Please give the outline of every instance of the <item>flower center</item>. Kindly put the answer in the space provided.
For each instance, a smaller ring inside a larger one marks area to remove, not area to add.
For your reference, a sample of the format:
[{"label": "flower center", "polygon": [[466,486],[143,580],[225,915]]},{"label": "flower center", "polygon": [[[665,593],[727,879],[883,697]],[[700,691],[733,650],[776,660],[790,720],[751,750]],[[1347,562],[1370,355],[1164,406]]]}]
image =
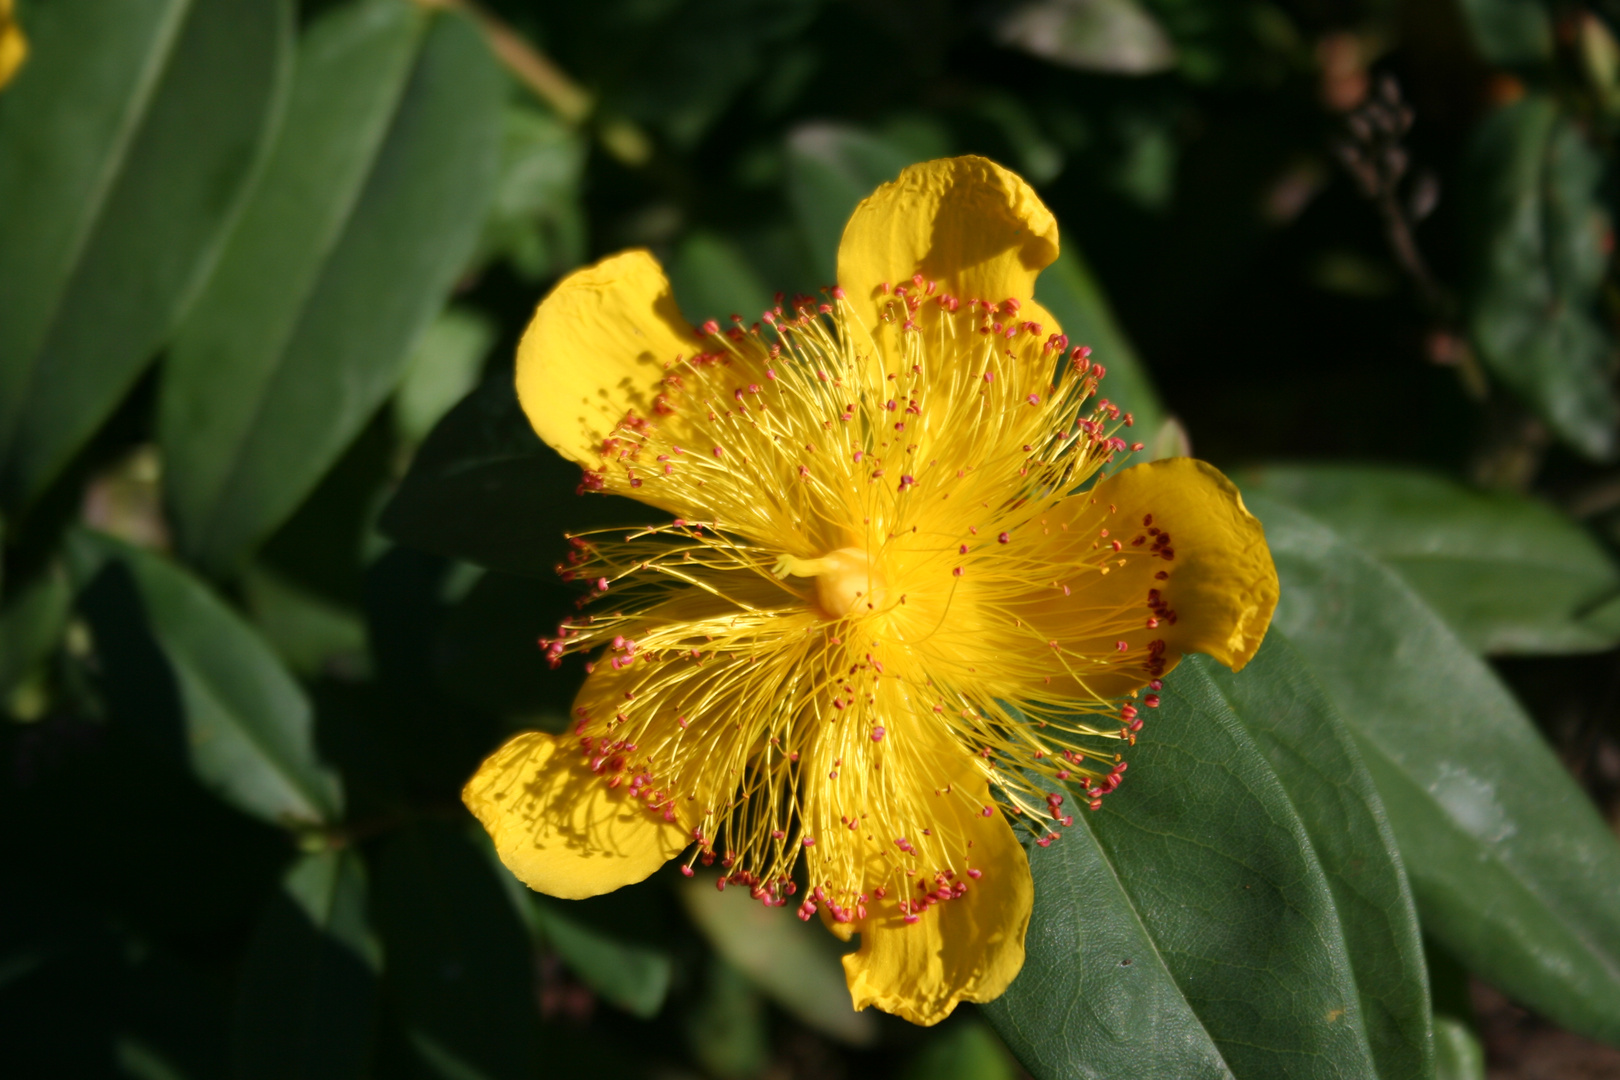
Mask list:
[{"label": "flower center", "polygon": [[812,577],[816,578],[816,599],[822,614],[829,619],[837,620],[859,612],[876,610],[883,604],[885,597],[884,581],[865,549],[843,546],[818,559],[801,559],[791,556],[783,556],[776,565],[777,576]]}]

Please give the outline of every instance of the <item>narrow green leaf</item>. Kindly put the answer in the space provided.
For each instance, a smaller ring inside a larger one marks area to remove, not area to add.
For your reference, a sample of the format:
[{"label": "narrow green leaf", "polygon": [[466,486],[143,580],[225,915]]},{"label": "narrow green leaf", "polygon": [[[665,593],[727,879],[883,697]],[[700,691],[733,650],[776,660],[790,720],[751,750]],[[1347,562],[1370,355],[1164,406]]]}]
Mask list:
[{"label": "narrow green leaf", "polygon": [[722,958],[746,975],[757,988],[809,1026],[854,1047],[869,1045],[877,1038],[877,1027],[871,1014],[854,1010],[839,956],[842,947],[820,925],[803,923],[786,908],[765,908],[741,888],[719,890],[712,875],[685,880],[679,893],[693,922]]},{"label": "narrow green leaf", "polygon": [[376,913],[386,949],[386,988],[408,1031],[409,1039],[430,1073],[446,1080],[529,1078],[537,1067],[538,1012],[535,1005],[530,942],[489,861],[452,825],[435,823],[413,826],[385,844],[376,869]]},{"label": "narrow green leaf", "polygon": [[240,810],[267,821],[290,825],[335,821],[341,814],[342,796],[339,779],[319,763],[313,740],[311,705],[302,690],[255,631],[188,572],[160,556],[87,530],[70,534],[66,556],[79,593],[79,606],[91,625],[114,721],[140,729],[160,750],[187,764],[200,783]]},{"label": "narrow green leaf", "polygon": [[1200,665],[1187,664],[1166,680],[1162,706],[1131,753],[1129,779],[1098,813],[1080,813],[1059,842],[1029,852],[1037,891],[1024,971],[1003,996],[984,1010],[1022,1063],[1036,1078],[1083,1076],[1134,1077],[1377,1076],[1332,888],[1285,790],[1219,689]]},{"label": "narrow green leaf", "polygon": [[672,287],[683,314],[697,323],[713,318],[728,327],[731,314],[741,315],[745,323],[754,323],[771,304],[772,292],[761,279],[741,249],[728,238],[705,231],[693,231],[683,238],[669,266]]},{"label": "narrow green leaf", "polygon": [[35,498],[120,401],[168,334],[214,252],[263,139],[285,74],[291,24],[290,4],[282,0],[58,0],[29,9],[30,58],[0,100],[0,502],[15,513]]},{"label": "narrow green leaf", "polygon": [[439,315],[427,329],[413,351],[406,374],[394,399],[394,418],[396,430],[403,442],[411,446],[419,444],[447,412],[478,384],[483,362],[495,340],[496,328],[489,318],[469,309],[450,308]]},{"label": "narrow green leaf", "polygon": [[475,265],[502,256],[526,281],[537,281],[577,265],[585,256],[585,213],[579,196],[588,147],[581,133],[548,113],[524,104],[510,103],[504,113],[504,137],[499,179],[479,244]]},{"label": "narrow green leaf", "polygon": [[702,995],[686,1018],[685,1031],[687,1043],[694,1057],[708,1073],[723,1080],[742,1080],[760,1075],[770,1057],[770,1039],[764,1002],[747,977],[718,955],[708,956],[706,977]]},{"label": "narrow green leaf", "polygon": [[673,968],[670,956],[665,951],[620,940],[567,916],[562,905],[545,901],[531,892],[527,899],[534,909],[536,919],[544,939],[571,970],[593,991],[612,1004],[642,1019],[649,1019],[658,1014],[668,994]]},{"label": "narrow green leaf", "polygon": [[460,16],[434,13],[404,0],[355,0],[325,14],[300,42],[286,118],[266,165],[208,283],[175,339],[162,388],[159,418],[167,487],[181,550],[214,573],[234,573],[250,550],[295,510],[403,376],[414,343],[438,311],[472,250],[496,179],[503,81],[479,33]]},{"label": "narrow green leaf", "polygon": [[1018,1073],[1004,1046],[982,1022],[958,1020],[933,1037],[907,1063],[901,1080],[1014,1080]]},{"label": "narrow green leaf", "polygon": [[1426,1077],[1435,1070],[1429,988],[1417,915],[1393,835],[1373,783],[1341,718],[1284,637],[1272,635],[1240,675],[1200,656],[1189,660],[1208,675],[1271,765],[1305,827],[1332,893],[1354,974],[1369,1042],[1380,1077]]},{"label": "narrow green leaf", "polygon": [[1282,599],[1270,633],[1287,635],[1352,729],[1393,827],[1426,930],[1485,980],[1570,1029],[1608,1040],[1620,1040],[1620,844],[1494,675],[1399,576],[1309,516],[1262,493],[1250,492],[1249,505],[1263,519],[1282,580]]},{"label": "narrow green leaf", "polygon": [[231,1034],[232,1075],[241,1080],[289,1078],[341,1080],[365,1075],[376,1005],[380,951],[367,922],[367,892],[363,865],[355,852],[325,851],[303,857],[293,865],[256,928],[241,971]]},{"label": "narrow green leaf", "polygon": [[1469,329],[1482,361],[1504,383],[1525,399],[1561,439],[1591,458],[1610,458],[1616,453],[1620,406],[1616,403],[1610,377],[1614,343],[1595,312],[1608,264],[1609,219],[1598,196],[1605,161],[1586,141],[1578,125],[1549,95],[1533,94],[1484,118],[1475,131],[1468,161],[1467,217],[1474,275],[1465,296]]},{"label": "narrow green leaf", "polygon": [[1548,505],[1513,493],[1473,491],[1439,474],[1374,466],[1265,466],[1240,474],[1244,488],[1273,494],[1328,525],[1345,540],[1398,572],[1471,648],[1483,653],[1529,654],[1598,651],[1620,642],[1620,628],[1588,617],[1605,602],[1620,595],[1620,569],[1593,536]]}]

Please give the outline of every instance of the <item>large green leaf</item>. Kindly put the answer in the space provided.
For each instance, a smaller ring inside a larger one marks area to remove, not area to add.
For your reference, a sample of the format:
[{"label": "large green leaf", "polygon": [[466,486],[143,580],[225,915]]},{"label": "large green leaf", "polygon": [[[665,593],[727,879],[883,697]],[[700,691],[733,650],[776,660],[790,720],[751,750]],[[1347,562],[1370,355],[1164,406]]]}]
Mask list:
[{"label": "large green leaf", "polygon": [[669,954],[663,950],[619,939],[566,915],[566,905],[545,901],[533,892],[526,896],[542,938],[588,987],[607,1001],[641,1019],[650,1019],[662,1009],[670,987],[673,965]]},{"label": "large green leaf", "polygon": [[1284,637],[1273,635],[1243,672],[1235,674],[1201,656],[1190,660],[1209,676],[1272,766],[1306,828],[1331,889],[1353,968],[1369,1042],[1381,1077],[1425,1077],[1434,1071],[1429,988],[1417,915],[1393,835],[1373,783],[1341,718]]},{"label": "large green leaf", "polygon": [[94,532],[78,531],[69,537],[68,562],[80,592],[79,603],[93,631],[114,721],[139,728],[161,750],[186,763],[200,782],[236,808],[267,821],[293,825],[335,821],[341,814],[342,794],[338,778],[319,763],[313,743],[313,711],[304,693],[259,635],[201,582],[167,559]]},{"label": "large green leaf", "polygon": [[1031,0],[1010,11],[998,24],[998,38],[1005,44],[1017,47],[1053,62],[1077,69],[1124,75],[1150,74],[1174,68],[1177,54],[1167,34],[1137,0]]},{"label": "large green leaf", "polygon": [[922,159],[910,146],[855,127],[830,123],[803,126],[792,133],[787,142],[787,192],[814,268],[825,284],[836,281],[836,250],[847,220],[857,204],[881,184],[894,179],[905,167]]},{"label": "large green leaf", "polygon": [[365,1075],[375,1012],[380,951],[367,922],[367,892],[363,865],[354,851],[323,851],[303,857],[293,865],[255,930],[241,971],[231,1036],[233,1075],[241,1080],[300,1078],[304,1080],[357,1078]]},{"label": "large green leaf", "polygon": [[1620,845],[1503,685],[1401,578],[1319,522],[1265,494],[1250,492],[1249,506],[1263,519],[1282,580],[1282,599],[1271,631],[1292,641],[1351,728],[1390,818],[1426,929],[1478,975],[1568,1028],[1620,1042]]},{"label": "large green leaf", "polygon": [[71,589],[64,574],[53,566],[25,584],[12,595],[0,609],[0,699],[9,694],[43,661],[57,644],[66,626],[71,606]]},{"label": "large green leaf", "polygon": [[380,857],[376,874],[376,911],[387,954],[386,983],[391,1000],[406,1026],[411,1044],[431,1073],[447,1080],[528,1078],[536,1073],[538,1015],[534,1002],[532,948],[491,864],[465,835],[446,823],[418,824],[389,840]]},{"label": "large green leaf", "polygon": [[33,499],[114,408],[167,336],[213,252],[253,162],[284,78],[292,20],[286,0],[56,0],[28,9],[31,57],[0,99],[0,503],[15,513]]},{"label": "large green leaf", "polygon": [[1551,58],[1553,45],[1551,18],[1545,0],[1458,0],[1458,5],[1481,55],[1491,63],[1505,65],[1533,64]]},{"label": "large green leaf", "polygon": [[435,316],[473,248],[498,171],[503,80],[480,35],[465,19],[399,0],[355,0],[325,14],[301,40],[285,123],[214,272],[175,340],[162,387],[160,426],[166,484],[181,550],[217,574],[233,572],[248,552],[294,511],[402,377],[415,341]]},{"label": "large green leaf", "polygon": [[1352,544],[1398,572],[1472,649],[1490,653],[1566,653],[1607,649],[1620,640],[1617,630],[1583,617],[1620,592],[1620,568],[1591,535],[1548,505],[1513,493],[1473,491],[1439,474],[1374,466],[1317,465],[1313,466],[1265,466],[1240,474],[1245,489],[1268,492],[1310,514]]},{"label": "large green leaf", "polygon": [[[1378,1075],[1333,885],[1313,849],[1306,825],[1225,695],[1200,664],[1187,664],[1166,681],[1162,705],[1131,754],[1129,780],[1097,813],[1082,813],[1058,843],[1029,851],[1037,890],[1024,971],[986,1012],[1025,1067],[1036,1077],[1334,1077]],[[1269,680],[1260,696],[1291,710],[1300,707],[1298,682]],[[1382,972],[1387,942],[1354,971]]]},{"label": "large green leaf", "polygon": [[1611,380],[1614,343],[1594,309],[1608,267],[1609,219],[1598,197],[1605,161],[1587,142],[1578,125],[1550,96],[1535,94],[1486,116],[1475,131],[1469,156],[1468,221],[1474,273],[1465,297],[1469,330],[1484,365],[1534,408],[1560,438],[1592,458],[1611,458],[1617,449],[1616,426],[1620,419]]}]

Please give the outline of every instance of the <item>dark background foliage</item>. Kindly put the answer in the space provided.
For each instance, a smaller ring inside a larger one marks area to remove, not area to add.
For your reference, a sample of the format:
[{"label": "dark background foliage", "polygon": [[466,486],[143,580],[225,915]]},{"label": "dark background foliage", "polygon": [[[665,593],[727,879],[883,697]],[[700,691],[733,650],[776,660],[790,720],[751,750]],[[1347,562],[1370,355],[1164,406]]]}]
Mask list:
[{"label": "dark background foliage", "polygon": [[[792,1077],[1351,1076],[1620,1076],[1620,478],[1613,359],[1620,300],[1612,257],[1620,103],[1620,6],[1605,0],[606,0],[590,4],[381,0],[18,0],[32,56],[0,100],[0,966],[0,1072],[12,1077]],[[1104,392],[1134,411],[1149,457],[1191,452],[1230,471],[1269,530],[1285,593],[1267,648],[1241,676],[1195,661],[1175,673],[1115,802],[1032,856],[1038,895],[1027,970],[1002,1000],[927,1030],[850,1009],[830,937],[673,873],[596,900],[568,903],[529,894],[498,866],[456,795],[477,762],[513,730],[561,726],[581,673],[547,668],[534,645],[575,598],[552,574],[566,527],[640,519],[639,507],[574,495],[577,474],[534,438],[510,391],[513,348],[536,302],[562,272],[628,245],[654,249],[694,322],[831,284],[837,238],[854,202],[913,161],[972,151],[1025,175],[1060,219],[1064,257],[1041,278],[1041,301],[1110,368]]]}]

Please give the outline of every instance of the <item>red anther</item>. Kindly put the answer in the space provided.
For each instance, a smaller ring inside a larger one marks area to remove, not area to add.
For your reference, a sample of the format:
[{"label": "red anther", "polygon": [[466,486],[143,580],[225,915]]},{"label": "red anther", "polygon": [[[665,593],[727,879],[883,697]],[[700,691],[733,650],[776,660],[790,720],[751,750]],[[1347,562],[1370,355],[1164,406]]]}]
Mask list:
[{"label": "red anther", "polygon": [[1169,576],[1169,573],[1165,571],[1159,571],[1154,575],[1155,579],[1160,581],[1167,580]]},{"label": "red anther", "polygon": [[723,875],[716,879],[716,889],[723,892],[727,884],[727,877]]},{"label": "red anther", "polygon": [[986,805],[982,808],[981,815],[982,817],[989,818],[993,816],[993,809],[990,805]]},{"label": "red anther", "polygon": [[1040,405],[1040,398],[1038,394],[1032,393],[1027,396],[1026,401],[1032,406]]},{"label": "red anther", "polygon": [[1111,775],[1117,775],[1127,770],[1128,766],[1128,762],[1124,761],[1120,761],[1115,764],[1111,771]]},{"label": "red anther", "polygon": [[1147,694],[1144,699],[1144,705],[1149,708],[1159,708],[1161,701],[1160,695],[1155,694]]},{"label": "red anther", "polygon": [[805,847],[809,847],[814,846],[815,841],[813,837],[807,836],[802,839],[802,845]]},{"label": "red anther", "polygon": [[720,446],[715,446],[712,451],[714,457],[718,459],[723,456],[723,450]]},{"label": "red anther", "polygon": [[883,740],[885,733],[885,728],[882,726],[875,726],[871,733],[871,741],[877,743]]},{"label": "red anther", "polygon": [[968,545],[964,544],[959,545],[959,554],[963,555],[967,554],[969,550]]},{"label": "red anther", "polygon": [[963,568],[959,566],[954,568],[952,572],[954,576],[959,577],[963,576]]},{"label": "red anther", "polygon": [[1129,449],[1133,452],[1138,452],[1144,449],[1145,444],[1141,442],[1134,442],[1129,445]]},{"label": "red anther", "polygon": [[842,300],[846,298],[846,292],[839,286],[834,286],[831,291],[831,294],[834,299]]},{"label": "red anther", "polygon": [[1121,708],[1121,719],[1128,721],[1136,717],[1138,710],[1133,706],[1125,703]]},{"label": "red anther", "polygon": [[712,336],[718,334],[720,329],[718,322],[714,318],[704,322],[701,327],[703,334]]},{"label": "red anther", "polygon": [[1069,779],[1071,775],[1068,770],[1058,770],[1055,775],[1058,780],[1065,781]]},{"label": "red anther", "polygon": [[1095,364],[1093,367],[1093,371],[1096,378],[1100,380],[1106,376],[1106,368],[1100,364]]},{"label": "red anther", "polygon": [[1044,848],[1049,847],[1054,837],[1054,834],[1047,833],[1036,840],[1037,844]]},{"label": "red anther", "polygon": [[800,905],[797,913],[801,921],[807,921],[816,913],[817,909],[816,905],[810,900],[807,900]]},{"label": "red anther", "polygon": [[1094,798],[1088,805],[1089,809],[1093,811],[1099,810],[1102,804],[1101,798]]},{"label": "red anther", "polygon": [[1151,680],[1148,685],[1151,690],[1157,691],[1162,690],[1162,680],[1158,679]]},{"label": "red anther", "polygon": [[903,923],[906,925],[913,925],[919,921],[919,916],[915,914],[905,914],[903,917]]},{"label": "red anther", "polygon": [[1140,718],[1137,718],[1130,723],[1129,730],[1134,733],[1140,731],[1144,725],[1144,721]]},{"label": "red anther", "polygon": [[983,381],[987,383],[992,383],[994,379],[994,374],[991,372],[985,372],[983,376]]},{"label": "red anther", "polygon": [[1119,652],[1123,653],[1129,651],[1129,644],[1125,641],[1121,640],[1116,642],[1116,647]]},{"label": "red anther", "polygon": [[604,592],[608,591],[609,585],[608,579],[604,577],[599,577],[594,584],[595,588],[598,592]]},{"label": "red anther", "polygon": [[694,876],[694,870],[688,865],[683,865],[680,869],[680,871],[684,876],[689,878]]},{"label": "red anther", "polygon": [[915,478],[908,474],[904,474],[900,479],[898,486],[898,491],[904,491],[915,484]]},{"label": "red anther", "polygon": [[1010,534],[1004,531],[999,533],[997,538],[999,543],[1006,544],[1010,542]]}]

